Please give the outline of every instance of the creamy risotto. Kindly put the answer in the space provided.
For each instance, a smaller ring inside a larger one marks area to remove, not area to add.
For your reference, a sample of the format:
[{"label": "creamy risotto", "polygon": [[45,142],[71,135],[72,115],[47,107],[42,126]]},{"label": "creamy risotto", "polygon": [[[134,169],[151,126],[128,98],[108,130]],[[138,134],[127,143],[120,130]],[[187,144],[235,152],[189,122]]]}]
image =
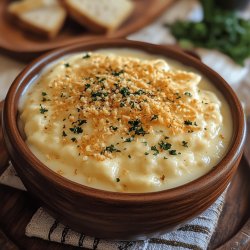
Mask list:
[{"label": "creamy risotto", "polygon": [[232,132],[230,111],[227,103],[219,92],[205,79],[194,71],[168,59],[162,58],[137,51],[119,49],[115,50],[104,50],[67,56],[47,67],[38,79],[33,82],[24,95],[20,104],[20,118],[26,138],[26,142],[33,153],[47,166],[60,175],[75,182],[99,189],[120,192],[151,192],[172,188],[189,182],[203,175],[212,169],[220,160],[226,152],[230,142]]}]

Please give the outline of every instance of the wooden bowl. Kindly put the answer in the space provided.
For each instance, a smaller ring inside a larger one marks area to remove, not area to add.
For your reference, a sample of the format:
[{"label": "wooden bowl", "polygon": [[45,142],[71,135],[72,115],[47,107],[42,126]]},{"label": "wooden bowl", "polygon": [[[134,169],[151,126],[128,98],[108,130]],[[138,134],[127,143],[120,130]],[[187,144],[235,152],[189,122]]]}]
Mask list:
[{"label": "wooden bowl", "polygon": [[[219,75],[196,59],[172,48],[133,41],[113,39],[109,40],[77,44],[54,51],[44,55],[33,62],[24,69],[12,84],[6,99],[3,112],[3,129],[6,145],[13,164],[28,191],[40,200],[45,208],[59,220],[73,229],[98,238],[127,239],[141,239],[166,232],[173,229],[200,214],[212,204],[227,187],[237,168],[242,155],[246,128],[243,111],[240,103],[232,89]],[[230,107],[232,115],[233,132],[231,145],[226,155],[210,172],[196,180],[179,187],[159,192],[132,194],[103,191],[81,185],[68,180],[52,171],[39,161],[31,152],[20,134],[17,124],[18,111],[17,107],[19,99],[28,83],[49,63],[67,54],[76,52],[97,50],[102,48],[132,48],[141,50],[149,53],[167,57],[178,61],[186,65],[194,68],[208,78],[224,96]]]}]

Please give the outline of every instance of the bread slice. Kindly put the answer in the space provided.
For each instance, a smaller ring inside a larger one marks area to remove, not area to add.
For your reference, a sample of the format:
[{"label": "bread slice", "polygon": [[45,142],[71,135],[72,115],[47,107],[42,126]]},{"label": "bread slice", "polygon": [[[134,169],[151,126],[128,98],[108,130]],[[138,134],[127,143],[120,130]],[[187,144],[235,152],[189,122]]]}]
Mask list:
[{"label": "bread slice", "polygon": [[68,10],[69,14],[78,22],[82,25],[86,27],[90,30],[98,33],[102,33],[114,30],[118,28],[121,24],[121,23],[125,21],[132,12],[134,8],[133,2],[129,0],[63,0],[64,4]]},{"label": "bread slice", "polygon": [[9,14],[17,20],[17,24],[22,27],[37,34],[43,35],[48,38],[52,38],[56,36],[62,27],[64,23],[67,14],[65,9],[63,8],[58,0],[23,0],[21,1],[12,3],[8,6],[8,10]]}]

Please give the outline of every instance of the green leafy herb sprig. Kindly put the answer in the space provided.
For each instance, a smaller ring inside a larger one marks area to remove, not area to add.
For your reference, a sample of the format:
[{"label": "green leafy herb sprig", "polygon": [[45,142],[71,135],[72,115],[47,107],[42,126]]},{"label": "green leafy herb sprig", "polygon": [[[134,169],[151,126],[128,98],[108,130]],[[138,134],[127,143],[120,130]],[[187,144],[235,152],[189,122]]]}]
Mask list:
[{"label": "green leafy herb sprig", "polygon": [[176,37],[181,47],[188,49],[195,47],[201,47],[211,49],[216,49],[227,55],[240,65],[244,65],[244,61],[250,56],[250,21],[238,17],[235,11],[223,10],[218,7],[215,0],[201,0],[204,14],[203,20],[199,22],[185,21],[178,21],[170,25],[166,24],[166,26],[170,28],[171,33]]}]

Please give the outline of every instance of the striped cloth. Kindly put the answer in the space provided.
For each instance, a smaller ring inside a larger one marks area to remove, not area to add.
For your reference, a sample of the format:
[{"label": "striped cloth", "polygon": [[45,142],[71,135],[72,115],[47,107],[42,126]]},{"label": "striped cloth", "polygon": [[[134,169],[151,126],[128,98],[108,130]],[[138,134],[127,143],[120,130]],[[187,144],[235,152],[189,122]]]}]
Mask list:
[{"label": "striped cloth", "polygon": [[[212,235],[214,232],[224,204],[225,191],[217,200],[214,204],[199,216],[187,224],[172,232],[143,241],[113,241],[100,239],[87,236],[83,233],[79,233],[72,230],[67,226],[62,224],[49,215],[43,208],[39,208],[33,216],[26,228],[26,235],[29,237],[35,237],[50,241],[91,249],[102,250],[154,250],[187,249],[200,250],[207,249]],[[0,177],[0,184],[8,185],[22,190],[26,190],[16,173],[12,165],[10,165]]]}]

